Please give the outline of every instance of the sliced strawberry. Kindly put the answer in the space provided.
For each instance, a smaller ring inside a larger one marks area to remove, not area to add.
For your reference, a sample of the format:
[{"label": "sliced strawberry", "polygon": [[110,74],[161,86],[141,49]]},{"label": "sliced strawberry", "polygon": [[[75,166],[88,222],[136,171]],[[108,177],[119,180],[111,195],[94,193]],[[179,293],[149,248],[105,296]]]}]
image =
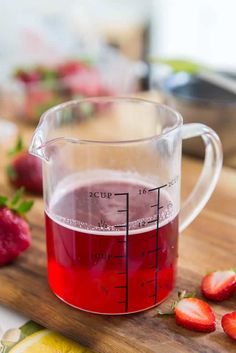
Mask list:
[{"label": "sliced strawberry", "polygon": [[236,276],[235,271],[231,270],[227,270],[229,271],[218,271],[212,272],[205,276],[202,281],[201,285],[201,289],[204,296],[209,299],[215,301],[221,301],[227,299],[232,296],[236,288]]},{"label": "sliced strawberry", "polygon": [[235,340],[236,340],[236,311],[234,311],[234,312],[226,314],[222,317],[221,324],[224,331],[228,336]]},{"label": "sliced strawberry", "polygon": [[205,302],[197,298],[184,298],[179,301],[176,305],[174,311],[175,311],[176,319],[177,324],[188,329],[196,331],[205,332],[210,332],[215,331],[216,325],[216,320],[215,315],[213,311],[209,305]]}]

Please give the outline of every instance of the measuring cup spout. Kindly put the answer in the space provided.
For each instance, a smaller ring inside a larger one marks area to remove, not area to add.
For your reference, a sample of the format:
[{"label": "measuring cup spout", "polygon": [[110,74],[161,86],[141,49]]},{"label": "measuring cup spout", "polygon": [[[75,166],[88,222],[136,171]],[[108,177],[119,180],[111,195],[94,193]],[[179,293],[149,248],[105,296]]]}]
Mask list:
[{"label": "measuring cup spout", "polygon": [[31,143],[29,147],[29,153],[35,156],[40,158],[44,161],[46,161],[49,159],[46,157],[45,150],[46,141],[44,141],[44,137],[43,132],[41,127],[39,126],[36,130],[31,141]]},{"label": "measuring cup spout", "polygon": [[[29,147],[29,153],[39,158],[45,162],[49,162],[50,159],[55,151],[55,145],[56,145],[66,138],[60,134],[57,134],[57,126],[59,123],[57,118],[56,113],[52,116],[48,113],[50,110],[43,114],[35,131],[32,138],[31,143]],[[53,108],[51,108],[52,112],[53,115]]]}]

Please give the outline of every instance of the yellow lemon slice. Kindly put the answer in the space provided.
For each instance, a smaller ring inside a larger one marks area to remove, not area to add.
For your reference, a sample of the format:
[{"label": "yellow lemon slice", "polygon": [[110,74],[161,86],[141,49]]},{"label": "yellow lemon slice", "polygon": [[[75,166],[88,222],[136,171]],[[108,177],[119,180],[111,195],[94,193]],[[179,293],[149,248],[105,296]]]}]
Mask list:
[{"label": "yellow lemon slice", "polygon": [[37,332],[31,335],[20,342],[11,349],[9,353],[87,353],[92,352],[84,348],[77,343],[59,334],[45,329]]}]

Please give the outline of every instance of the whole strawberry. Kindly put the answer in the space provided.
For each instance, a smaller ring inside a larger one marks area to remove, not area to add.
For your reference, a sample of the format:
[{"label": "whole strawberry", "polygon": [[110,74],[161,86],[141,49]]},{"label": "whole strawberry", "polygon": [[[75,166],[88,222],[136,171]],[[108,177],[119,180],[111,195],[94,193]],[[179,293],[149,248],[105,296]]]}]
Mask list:
[{"label": "whole strawberry", "polygon": [[31,242],[31,235],[30,230],[28,224],[24,218],[25,213],[29,211],[33,205],[33,201],[22,201],[23,188],[18,191],[10,202],[5,196],[0,196],[0,266],[7,264],[11,262],[30,246]]},{"label": "whole strawberry", "polygon": [[9,154],[12,158],[11,163],[7,167],[7,174],[10,181],[14,186],[18,188],[20,187],[24,187],[26,191],[37,194],[42,194],[42,162],[38,158],[31,155],[24,149],[23,142],[21,138],[19,138],[15,147],[15,148],[10,151],[9,150]]}]

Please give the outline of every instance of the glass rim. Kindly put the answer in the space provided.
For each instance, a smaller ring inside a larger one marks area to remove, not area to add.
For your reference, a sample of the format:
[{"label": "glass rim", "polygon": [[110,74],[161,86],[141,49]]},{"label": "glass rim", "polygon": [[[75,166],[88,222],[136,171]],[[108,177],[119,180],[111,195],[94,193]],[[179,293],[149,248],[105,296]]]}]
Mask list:
[{"label": "glass rim", "polygon": [[112,144],[116,145],[121,144],[127,144],[143,142],[150,141],[154,139],[160,139],[168,135],[174,131],[178,128],[183,125],[183,119],[181,114],[167,105],[161,103],[146,99],[133,97],[121,96],[111,97],[113,96],[103,96],[99,97],[92,97],[82,98],[74,100],[70,100],[56,105],[50,108],[41,115],[38,126],[36,130],[38,130],[44,123],[49,115],[53,113],[59,112],[68,107],[79,105],[79,104],[88,102],[101,103],[99,102],[108,103],[120,103],[125,102],[129,103],[144,104],[150,105],[158,108],[162,108],[171,113],[175,118],[175,123],[166,131],[146,137],[142,138],[122,140],[105,140],[85,139],[81,139],[73,136],[69,137],[59,137],[48,141],[42,144],[44,145],[49,144],[59,139],[63,139],[69,142],[70,141],[74,143],[78,142],[79,143],[104,144]]}]

